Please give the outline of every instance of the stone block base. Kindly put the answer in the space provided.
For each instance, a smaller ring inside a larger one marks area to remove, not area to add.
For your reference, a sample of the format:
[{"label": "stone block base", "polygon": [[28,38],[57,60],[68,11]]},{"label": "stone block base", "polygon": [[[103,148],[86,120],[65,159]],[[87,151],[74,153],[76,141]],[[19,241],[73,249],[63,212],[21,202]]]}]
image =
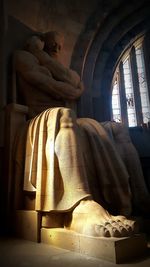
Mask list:
[{"label": "stone block base", "polygon": [[39,228],[40,222],[39,213],[35,211],[19,210],[17,210],[15,214],[14,225],[14,231],[17,236],[24,239],[36,242],[39,242],[40,240],[40,226]]},{"label": "stone block base", "polygon": [[53,228],[49,229],[43,228],[41,230],[41,242],[56,246],[73,251],[86,255],[98,258],[109,261],[115,263],[123,263],[136,258],[142,256],[146,253],[147,249],[147,245],[145,235],[141,234],[135,235],[131,237],[121,238],[107,238],[97,237],[85,236],[72,231],[61,228]]}]

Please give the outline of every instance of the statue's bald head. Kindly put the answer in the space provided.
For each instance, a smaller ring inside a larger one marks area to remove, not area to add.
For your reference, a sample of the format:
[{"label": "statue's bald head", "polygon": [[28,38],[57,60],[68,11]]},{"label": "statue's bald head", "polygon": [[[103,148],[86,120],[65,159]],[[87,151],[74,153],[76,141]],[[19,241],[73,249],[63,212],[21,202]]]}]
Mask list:
[{"label": "statue's bald head", "polygon": [[47,32],[43,34],[43,40],[45,44],[44,49],[51,57],[53,57],[57,58],[59,55],[64,43],[64,38],[63,34],[59,33],[61,32],[53,31],[49,31],[51,32]]}]

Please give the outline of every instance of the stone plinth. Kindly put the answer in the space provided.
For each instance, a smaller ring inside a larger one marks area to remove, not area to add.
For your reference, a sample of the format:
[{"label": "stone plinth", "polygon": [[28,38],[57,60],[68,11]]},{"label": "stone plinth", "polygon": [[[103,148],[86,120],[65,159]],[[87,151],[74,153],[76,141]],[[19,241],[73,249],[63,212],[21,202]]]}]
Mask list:
[{"label": "stone plinth", "polygon": [[17,210],[15,214],[14,229],[15,234],[20,238],[36,242],[39,242],[40,240],[40,226],[39,228],[40,222],[40,215],[38,212],[34,211],[21,210]]},{"label": "stone plinth", "polygon": [[53,228],[49,229],[43,228],[41,230],[41,242],[56,246],[73,251],[86,255],[98,258],[109,261],[115,263],[122,263],[136,258],[142,256],[146,253],[147,249],[146,239],[144,234],[135,235],[131,237],[121,238],[108,238],[85,236],[72,231],[61,228]]}]

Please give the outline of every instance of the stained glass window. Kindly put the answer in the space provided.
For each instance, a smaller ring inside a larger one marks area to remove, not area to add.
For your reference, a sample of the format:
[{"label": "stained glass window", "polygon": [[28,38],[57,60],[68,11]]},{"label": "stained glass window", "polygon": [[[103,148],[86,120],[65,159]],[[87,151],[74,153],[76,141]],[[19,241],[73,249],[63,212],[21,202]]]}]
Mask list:
[{"label": "stained glass window", "polygon": [[[140,39],[133,44],[134,53],[133,55],[131,47],[122,58],[118,64],[116,73],[114,75],[112,90],[112,119],[117,122],[122,122],[122,116],[126,116],[126,120],[125,120],[129,127],[134,127],[140,124],[147,123],[150,119],[150,102],[149,98],[148,87],[146,77],[144,57],[142,43],[144,39]],[[119,79],[118,78],[120,74],[118,70],[120,65],[121,63],[123,67],[123,73],[121,73],[123,77],[123,85],[119,83]],[[123,109],[126,114],[121,114],[122,110],[121,108],[124,103],[127,108]],[[135,65],[131,67],[131,55],[133,61],[133,57],[134,59]],[[125,90],[123,96],[120,95],[121,90]],[[135,79],[134,74],[137,78],[137,84],[135,83]],[[138,104],[137,98],[140,99],[140,104]],[[132,82],[134,78],[134,83]],[[137,118],[138,115],[138,120]]]},{"label": "stained glass window", "polygon": [[131,69],[129,57],[123,62],[124,84],[125,86],[125,90],[127,106],[128,121],[129,127],[132,127],[137,125],[136,116],[135,106],[134,95],[132,80]]},{"label": "stained glass window", "polygon": [[119,88],[118,75],[117,75],[113,85],[112,103],[113,115],[113,120],[117,122],[121,122],[121,114],[120,103]]},{"label": "stained glass window", "polygon": [[143,122],[146,123],[147,123],[150,118],[150,106],[148,92],[146,77],[145,71],[145,67],[143,53],[142,45],[141,44],[135,48],[136,54],[137,65],[138,75],[139,85],[141,100],[142,110],[143,118]]}]

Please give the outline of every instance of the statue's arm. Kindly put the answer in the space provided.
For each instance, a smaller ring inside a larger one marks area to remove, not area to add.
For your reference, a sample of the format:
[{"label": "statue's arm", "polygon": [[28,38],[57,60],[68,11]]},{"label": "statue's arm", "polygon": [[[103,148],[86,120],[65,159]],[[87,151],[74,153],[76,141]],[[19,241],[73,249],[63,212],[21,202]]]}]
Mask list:
[{"label": "statue's arm", "polygon": [[16,51],[15,56],[15,65],[17,73],[27,82],[37,88],[37,90],[41,90],[51,95],[56,98],[61,98],[70,100],[74,100],[78,98],[82,93],[84,89],[83,86],[82,82],[79,82],[78,87],[76,88],[67,82],[59,81],[53,78],[50,71],[45,67],[40,65],[38,60],[31,53],[21,50],[23,51]]},{"label": "statue's arm", "polygon": [[67,83],[71,84],[73,87],[81,89],[80,88],[81,84],[81,80],[79,75],[74,71],[69,68],[67,68],[62,64],[54,58],[51,57],[43,50],[44,46],[44,42],[37,36],[32,36],[28,41],[26,46],[26,50],[28,51],[36,57],[39,61],[41,65],[46,67],[51,73],[54,79]]},{"label": "statue's arm", "polygon": [[23,73],[22,75],[24,79],[32,85],[33,85],[38,89],[51,95],[56,98],[61,98],[70,100],[74,100],[80,97],[81,93],[82,95],[83,88],[82,83],[79,88],[75,88],[71,85],[67,83],[63,82],[57,81],[51,77],[50,77],[44,73],[40,72],[42,71],[38,69],[32,69],[34,70],[29,70]]},{"label": "statue's arm", "polygon": [[41,64],[47,67],[51,72],[55,79],[56,78],[58,80],[69,83],[70,84],[75,87],[78,87],[78,85],[80,82],[80,78],[78,74],[74,71],[70,69],[63,66],[60,62],[53,58],[48,55],[45,51],[41,50],[38,54],[38,58]]}]

